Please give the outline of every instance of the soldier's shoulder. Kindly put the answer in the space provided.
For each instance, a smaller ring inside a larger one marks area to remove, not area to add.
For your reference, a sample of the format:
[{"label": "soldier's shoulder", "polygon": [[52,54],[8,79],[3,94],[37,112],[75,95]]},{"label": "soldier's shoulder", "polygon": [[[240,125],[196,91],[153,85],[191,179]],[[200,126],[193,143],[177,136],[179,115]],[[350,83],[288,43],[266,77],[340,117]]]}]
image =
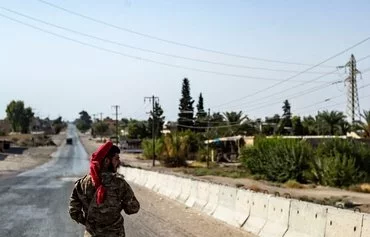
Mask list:
[{"label": "soldier's shoulder", "polygon": [[124,175],[117,173],[115,175],[115,179],[118,185],[119,184],[121,186],[126,186],[128,184],[126,180]]},{"label": "soldier's shoulder", "polygon": [[125,177],[124,175],[117,173],[115,173],[115,176],[117,180],[122,182],[122,181],[126,182]]}]

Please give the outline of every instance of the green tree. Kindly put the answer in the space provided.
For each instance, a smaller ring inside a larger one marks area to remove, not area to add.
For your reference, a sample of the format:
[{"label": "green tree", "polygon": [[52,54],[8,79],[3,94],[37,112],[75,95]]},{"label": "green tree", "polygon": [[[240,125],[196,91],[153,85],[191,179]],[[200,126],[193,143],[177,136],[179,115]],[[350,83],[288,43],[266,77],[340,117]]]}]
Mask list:
[{"label": "green tree", "polygon": [[342,112],[334,111],[325,111],[321,112],[318,112],[317,118],[322,122],[325,127],[326,125],[326,129],[329,135],[338,135],[342,133],[340,126],[345,120],[345,116],[346,117]]},{"label": "green tree", "polygon": [[[208,124],[208,118],[207,114],[204,109],[204,100],[202,94],[203,93],[200,93],[197,106],[197,112],[196,116],[195,125],[197,127],[201,127],[199,128],[206,127]],[[203,132],[206,130],[204,129],[198,129],[195,131],[199,132]]]},{"label": "green tree", "polygon": [[280,120],[280,115],[278,114],[276,114],[272,117],[265,117],[265,122],[263,123],[262,130],[262,134],[267,135],[271,135],[276,134],[278,129],[277,130]]},{"label": "green tree", "polygon": [[12,128],[13,131],[16,132],[28,133],[30,124],[34,115],[31,108],[29,107],[25,108],[24,106],[24,102],[22,101],[16,101],[12,100],[8,105],[6,111],[8,120],[10,121]]},{"label": "green tree", "polygon": [[368,138],[370,138],[370,110],[364,110],[362,114],[361,113],[361,117],[363,121],[360,121],[358,122],[356,127],[361,130],[363,131],[363,137]]},{"label": "green tree", "polygon": [[236,112],[232,111],[234,112],[226,112],[225,111],[224,116],[228,125],[237,124],[241,123],[242,120],[246,118],[246,116],[243,116],[243,115],[242,111]]},{"label": "green tree", "polygon": [[150,117],[148,120],[148,125],[149,135],[152,136],[152,132],[153,120],[154,117],[154,125],[155,137],[160,137],[161,135],[161,131],[163,127],[165,118],[165,116],[162,116],[164,112],[163,111],[163,110],[158,102],[155,102],[154,109],[155,110],[150,112]]},{"label": "green tree", "polygon": [[188,79],[184,77],[182,85],[182,98],[180,99],[179,110],[180,111],[178,115],[179,116],[178,120],[179,130],[188,130],[187,126],[193,126],[194,124],[194,110],[193,106],[194,100],[192,100],[192,98],[190,94],[190,84]]},{"label": "green tree", "polygon": [[109,127],[108,124],[105,123],[101,121],[98,122],[93,125],[94,130],[96,135],[98,135],[102,137],[102,136],[107,135],[108,131],[109,131]]},{"label": "green tree", "polygon": [[303,127],[303,135],[317,135],[318,133],[318,124],[315,118],[310,115],[311,116],[303,117],[302,125]]},{"label": "green tree", "polygon": [[80,117],[80,118],[76,120],[76,125],[78,129],[82,132],[86,132],[87,130],[91,128],[92,122],[90,115],[85,111],[84,110],[79,113]]},{"label": "green tree", "polygon": [[283,111],[282,119],[280,120],[277,133],[280,134],[289,134],[292,128],[292,121],[291,119],[292,115],[291,110],[291,106],[288,100],[285,100],[282,107]]},{"label": "green tree", "polygon": [[53,120],[52,125],[55,133],[58,134],[59,134],[64,127],[65,127],[65,123],[62,121],[62,117],[60,115],[57,119]]},{"label": "green tree", "polygon": [[128,138],[133,139],[141,139],[148,138],[150,134],[149,131],[148,126],[148,122],[146,121],[139,121],[131,118],[128,124]]},{"label": "green tree", "polygon": [[292,120],[292,131],[294,135],[304,135],[304,128],[302,124],[301,119],[299,116],[293,116],[291,122]]}]

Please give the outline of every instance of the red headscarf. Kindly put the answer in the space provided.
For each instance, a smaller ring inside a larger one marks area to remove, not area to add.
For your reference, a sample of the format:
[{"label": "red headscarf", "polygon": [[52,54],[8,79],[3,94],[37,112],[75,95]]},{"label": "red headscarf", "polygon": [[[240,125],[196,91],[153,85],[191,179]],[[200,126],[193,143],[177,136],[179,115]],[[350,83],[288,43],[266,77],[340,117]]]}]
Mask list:
[{"label": "red headscarf", "polygon": [[102,203],[104,200],[105,192],[105,188],[103,187],[100,175],[101,168],[102,162],[106,155],[113,145],[114,144],[110,141],[109,141],[99,147],[92,155],[90,159],[90,175],[92,179],[94,185],[97,191],[96,193],[97,193],[96,201],[98,205]]}]

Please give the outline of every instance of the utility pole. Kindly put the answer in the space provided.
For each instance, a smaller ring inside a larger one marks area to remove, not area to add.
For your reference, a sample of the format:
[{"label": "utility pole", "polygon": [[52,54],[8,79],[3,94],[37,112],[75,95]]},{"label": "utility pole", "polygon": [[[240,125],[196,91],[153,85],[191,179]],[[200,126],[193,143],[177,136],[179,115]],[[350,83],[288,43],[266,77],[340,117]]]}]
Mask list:
[{"label": "utility pole", "polygon": [[360,110],[358,92],[357,83],[357,79],[356,81],[357,74],[362,73],[357,69],[356,64],[356,60],[353,54],[352,53],[350,60],[346,65],[338,67],[339,68],[348,68],[349,70],[349,76],[345,79],[345,83],[347,87],[347,113],[351,120],[352,126],[356,121],[356,119],[360,120]]},{"label": "utility pole", "polygon": [[115,108],[116,124],[116,145],[118,146],[119,141],[118,140],[118,109],[121,107],[118,105],[113,105],[112,108]]},{"label": "utility pole", "polygon": [[[99,123],[102,124],[103,123],[102,116],[103,118],[103,113],[101,112],[96,114],[96,115],[100,115],[100,119]],[[100,138],[101,142],[103,141],[102,136],[104,135],[100,134],[100,136],[101,140]]]},{"label": "utility pole", "polygon": [[152,140],[153,146],[152,144],[153,152],[153,164],[152,162],[153,168],[155,165],[155,156],[156,158],[155,149],[155,138],[156,140],[155,132],[156,116],[154,110],[155,106],[155,102],[159,102],[159,99],[160,98],[153,95],[150,97],[144,97],[144,102],[146,102],[146,100],[149,100],[149,102],[152,102],[152,135]]},{"label": "utility pole", "polygon": [[207,121],[208,119],[207,124],[207,140],[208,138],[207,147],[207,168],[209,168],[209,144],[210,138],[209,134],[210,120],[211,119],[210,116],[210,108],[208,108],[208,116],[206,117],[208,117]]}]

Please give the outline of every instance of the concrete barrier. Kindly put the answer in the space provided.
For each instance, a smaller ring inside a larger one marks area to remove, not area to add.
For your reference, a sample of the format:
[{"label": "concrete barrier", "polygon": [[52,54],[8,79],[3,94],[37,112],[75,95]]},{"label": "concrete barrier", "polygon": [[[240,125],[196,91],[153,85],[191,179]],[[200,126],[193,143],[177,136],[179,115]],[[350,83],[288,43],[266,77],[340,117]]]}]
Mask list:
[{"label": "concrete barrier", "polygon": [[139,170],[139,179],[136,180],[136,183],[141,186],[145,186],[146,183],[148,179],[148,171],[144,170]]},{"label": "concrete barrier", "polygon": [[362,222],[363,218],[363,214],[347,210],[328,207],[325,233],[325,237],[361,237]]},{"label": "concrete barrier", "polygon": [[185,205],[189,207],[193,207],[194,203],[195,204],[197,196],[198,183],[200,182],[193,180],[192,179],[191,185],[191,189],[190,194],[188,199],[186,200]]},{"label": "concrete barrier", "polygon": [[256,235],[258,235],[260,231],[261,231],[267,220],[268,211],[268,207],[270,195],[263,194],[259,193],[253,193],[252,198],[252,203],[249,217],[246,222],[242,227],[242,229],[251,232]]},{"label": "concrete barrier", "polygon": [[235,208],[235,219],[239,227],[240,226],[241,227],[246,221],[250,214],[252,199],[253,192],[241,189],[239,189],[238,191],[237,189]]},{"label": "concrete barrier", "polygon": [[174,184],[169,197],[172,199],[177,200],[181,193],[182,178],[174,176],[171,178],[173,178],[173,182]]},{"label": "concrete barrier", "polygon": [[205,182],[198,182],[196,197],[195,203],[194,203],[193,207],[201,211],[206,205],[208,202],[210,193],[209,192],[210,188],[210,184]]},{"label": "concrete barrier", "polygon": [[181,183],[181,192],[178,198],[176,199],[180,202],[185,203],[189,197],[190,195],[192,184],[192,180],[190,179],[185,179],[185,178],[180,181]]},{"label": "concrete barrier", "polygon": [[174,190],[176,186],[176,182],[175,177],[176,176],[168,175],[167,180],[166,190],[164,195],[170,198],[171,196],[171,194]]},{"label": "concrete barrier", "polygon": [[289,219],[290,208],[291,200],[283,198],[275,197],[269,197],[268,211],[267,220],[260,233],[259,234],[260,237],[283,237],[285,233],[286,233],[288,229]]},{"label": "concrete barrier", "polygon": [[202,211],[207,214],[210,215],[212,215],[216,209],[218,204],[220,188],[221,186],[217,184],[210,184],[209,191],[209,198],[207,203],[204,207]]},{"label": "concrete barrier", "polygon": [[158,193],[161,193],[161,191],[163,188],[165,180],[165,175],[160,173],[158,173],[157,179],[158,181],[153,188],[153,192],[154,191]]},{"label": "concrete barrier", "polygon": [[363,218],[362,231],[361,237],[370,237],[370,215],[368,214],[364,214]]},{"label": "concrete barrier", "polygon": [[161,174],[160,179],[160,184],[159,193],[164,196],[165,196],[169,197],[168,196],[170,192],[170,185],[172,185],[171,181],[170,180],[170,175],[165,174]]},{"label": "concrete barrier", "polygon": [[152,190],[155,185],[157,182],[157,178],[158,174],[157,172],[153,172],[149,171],[148,174],[148,179],[145,185],[145,187]]},{"label": "concrete barrier", "polygon": [[229,224],[234,226],[238,226],[238,224],[235,219],[234,215],[236,199],[237,189],[232,187],[225,186],[221,186],[219,193],[219,198],[217,207],[213,214],[214,217]]},{"label": "concrete barrier", "polygon": [[283,237],[324,237],[325,233],[326,220],[327,216],[327,207],[311,203],[296,200],[292,200],[290,205],[289,224],[289,228],[287,232]]}]

